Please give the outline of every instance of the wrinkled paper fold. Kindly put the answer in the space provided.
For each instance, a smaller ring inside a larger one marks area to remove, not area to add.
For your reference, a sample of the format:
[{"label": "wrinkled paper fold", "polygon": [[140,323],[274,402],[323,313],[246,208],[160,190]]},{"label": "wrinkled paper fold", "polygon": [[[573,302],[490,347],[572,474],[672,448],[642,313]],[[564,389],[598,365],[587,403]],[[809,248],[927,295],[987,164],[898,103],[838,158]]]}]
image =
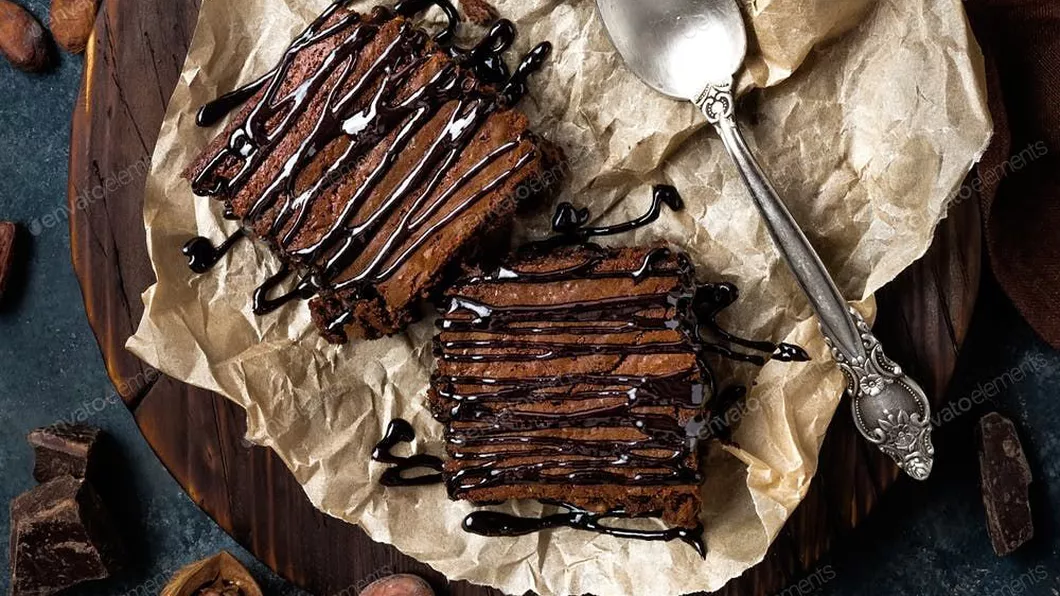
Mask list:
[{"label": "wrinkled paper fold", "polygon": [[[280,263],[261,246],[244,242],[206,276],[190,273],[179,248],[198,233],[218,240],[233,228],[213,201],[195,198],[180,173],[219,129],[197,129],[193,118],[198,105],[267,71],[301,29],[328,5],[326,0],[203,0],[198,27],[160,134],[144,203],[148,246],[159,282],[144,294],[146,313],[128,349],[174,378],[221,393],[248,410],[248,439],[276,450],[320,510],[363,527],[373,539],[389,543],[451,577],[494,586],[509,593],[651,596],[717,589],[762,559],[768,546],[807,491],[825,432],[841,398],[842,379],[828,358],[807,304],[778,256],[721,145],[693,107],[655,95],[622,67],[588,0],[496,0],[498,11],[520,27],[519,52],[546,38],[556,45],[549,67],[537,77],[523,105],[538,132],[565,148],[571,163],[563,196],[613,222],[640,214],[649,202],[650,183],[671,182],[681,190],[688,208],[617,242],[629,243],[663,238],[691,253],[703,280],[730,280],[742,287],[742,300],[723,317],[724,324],[744,335],[805,345],[815,360],[802,364],[768,363],[747,400],[735,438],[741,448],[710,448],[703,491],[708,557],[703,561],[685,544],[630,541],[561,529],[511,540],[466,535],[459,526],[470,505],[448,501],[442,486],[384,490],[377,482],[383,467],[369,462],[369,451],[391,419],[404,416],[420,431],[416,450],[442,453],[441,428],[423,407],[432,361],[433,314],[400,336],[336,348],[316,336],[305,303],[260,318],[251,313],[250,292]],[[740,87],[764,87],[741,105],[753,149],[849,299],[860,301],[867,316],[875,309],[871,295],[925,252],[945,208],[990,137],[979,51],[967,28],[960,0],[759,0],[745,7],[752,25],[753,51]],[[546,209],[523,221],[523,236],[545,233]],[[516,502],[505,507],[526,514],[540,514],[541,505]]]}]

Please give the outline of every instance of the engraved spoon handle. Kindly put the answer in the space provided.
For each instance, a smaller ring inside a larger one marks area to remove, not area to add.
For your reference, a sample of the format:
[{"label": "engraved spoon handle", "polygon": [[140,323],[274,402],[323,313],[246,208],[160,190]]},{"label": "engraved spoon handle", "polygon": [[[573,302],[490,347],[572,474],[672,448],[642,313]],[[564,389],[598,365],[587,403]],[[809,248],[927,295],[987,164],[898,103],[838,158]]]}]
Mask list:
[{"label": "engraved spoon handle", "polygon": [[717,129],[729,153],[739,170],[756,205],[759,209],[781,255],[790,266],[798,283],[804,291],[821,322],[822,330],[849,359],[866,356],[857,328],[848,313],[848,306],[816,252],[780,198],[748,147],[735,118],[733,99],[729,88],[716,88],[703,107],[708,119]]},{"label": "engraved spoon handle", "polygon": [[929,475],[933,461],[933,449],[930,439],[930,405],[923,390],[886,356],[867,324],[842,296],[820,258],[780,198],[748,147],[735,117],[735,104],[730,85],[708,87],[696,103],[717,130],[765,221],[774,242],[818,316],[821,330],[838,365],[847,378],[848,390],[852,397],[855,421],[860,433],[894,459],[898,465],[912,477],[923,480]]}]

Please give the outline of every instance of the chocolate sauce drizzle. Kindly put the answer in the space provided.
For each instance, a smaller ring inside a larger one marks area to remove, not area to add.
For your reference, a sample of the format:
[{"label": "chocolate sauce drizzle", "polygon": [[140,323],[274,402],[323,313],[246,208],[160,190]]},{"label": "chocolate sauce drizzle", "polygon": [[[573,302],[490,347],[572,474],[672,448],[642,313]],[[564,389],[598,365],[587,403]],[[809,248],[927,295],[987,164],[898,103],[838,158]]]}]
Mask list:
[{"label": "chocolate sauce drizzle", "polygon": [[[520,536],[544,530],[563,527],[588,531],[624,538],[651,541],[665,541],[680,540],[692,546],[701,557],[706,558],[706,549],[703,537],[704,528],[701,524],[694,528],[674,528],[662,530],[642,530],[618,527],[601,523],[605,520],[619,518],[629,519],[633,517],[620,509],[601,514],[593,513],[565,503],[555,503],[568,511],[539,518],[527,518],[499,512],[487,511],[474,512],[465,517],[462,525],[465,531],[485,536],[496,537],[509,537]],[[636,517],[658,517],[657,513],[653,515]]]},{"label": "chocolate sauce drizzle", "polygon": [[[554,503],[568,511],[562,514],[555,514],[540,518],[525,518],[499,512],[481,511],[471,513],[464,519],[462,526],[466,532],[487,536],[519,536],[557,527],[566,527],[626,538],[653,541],[669,541],[678,539],[692,546],[701,557],[705,557],[705,548],[702,525],[690,529],[676,528],[661,530],[641,530],[607,525],[601,522],[608,519],[635,517],[620,509],[601,514],[589,512],[566,503]],[[411,476],[405,475],[419,468],[441,472],[443,464],[441,459],[430,455],[418,454],[407,457],[396,456],[391,453],[398,444],[412,442],[415,438],[415,432],[410,423],[403,419],[394,419],[390,423],[384,436],[374,448],[371,457],[373,461],[395,465],[383,473],[379,482],[385,487],[401,487],[422,486],[440,483],[443,476],[439,473]],[[639,517],[658,517],[658,513]]]},{"label": "chocolate sauce drizzle", "polygon": [[664,205],[676,212],[684,209],[684,202],[676,188],[669,185],[656,185],[653,189],[653,200],[650,208],[645,214],[631,221],[604,227],[586,227],[591,215],[587,208],[578,209],[569,203],[560,203],[552,219],[552,230],[568,241],[584,242],[593,237],[615,235],[632,231],[655,222],[660,216]]},{"label": "chocolate sauce drizzle", "polygon": [[211,240],[201,236],[193,238],[182,247],[182,253],[187,257],[189,268],[196,273],[204,273],[210,269],[231,250],[234,245],[245,236],[244,230],[240,229],[227,238],[221,245],[215,247]]},{"label": "chocolate sauce drizzle", "polygon": [[[394,419],[389,424],[384,436],[372,451],[371,459],[381,463],[392,464],[396,467],[386,470],[381,477],[380,483],[386,487],[419,486],[440,483],[442,478],[441,473],[443,462],[439,457],[423,454],[417,454],[406,457],[393,455],[392,450],[401,443],[411,443],[415,438],[415,432],[410,423],[402,419]],[[432,470],[439,473],[414,476],[408,476],[407,473],[419,469]]]},{"label": "chocolate sauce drizzle", "polygon": [[[450,182],[447,176],[490,116],[518,102],[527,91],[528,77],[542,67],[552,48],[547,42],[536,46],[511,73],[502,57],[515,40],[516,28],[509,20],[499,21],[479,44],[466,50],[453,44],[459,14],[448,0],[402,0],[392,10],[378,7],[365,16],[346,10],[349,0],[335,2],[291,44],[277,67],[251,83],[202,106],[196,121],[201,126],[210,126],[254,96],[262,94],[243,122],[191,182],[196,195],[221,197],[231,212],[234,198],[250,199],[243,223],[270,241],[288,264],[255,292],[255,312],[266,313],[289,301],[308,298],[320,291],[348,291],[347,304],[371,293],[373,286],[388,279],[437,233],[503,185],[536,158],[538,152],[519,138],[499,146]],[[425,125],[441,118],[445,124],[401,182],[369,213],[364,205]],[[379,144],[386,144],[380,162],[357,188],[342,191],[350,197],[325,230],[306,229],[315,204],[328,200]],[[310,119],[313,126],[272,180],[261,181],[259,170],[282,140],[303,120]],[[298,55],[325,42],[335,46],[303,83],[285,94],[280,94]],[[410,18],[432,6],[441,7],[449,24],[432,38],[406,21],[394,22],[395,14]],[[302,175],[318,154],[336,146],[342,150],[316,181],[305,186]],[[468,185],[502,159],[511,163],[467,198],[453,204]],[[398,31],[370,64],[364,50],[388,26]],[[357,271],[350,271],[370,244],[383,237],[379,250]],[[293,290],[274,298],[268,295],[294,274],[301,275]],[[430,68],[437,69],[421,87],[410,91],[410,82]],[[445,50],[454,60],[438,67],[432,48]],[[410,205],[395,226],[386,225],[403,205]],[[349,312],[328,323],[328,328],[341,328]],[[199,259],[198,272],[211,260]],[[254,196],[243,197],[253,186]]]},{"label": "chocolate sauce drizzle", "polygon": [[[663,205],[678,211],[684,205],[674,187],[658,186],[648,212],[629,222],[603,227],[588,227],[589,213],[561,203],[552,221],[556,236],[524,247],[524,252],[545,254],[569,244],[581,247],[569,254],[578,261],[549,271],[522,271],[506,266],[466,281],[467,287],[489,284],[554,284],[592,279],[631,279],[638,285],[656,277],[675,280],[660,292],[563,302],[548,305],[488,304],[463,294],[452,297],[434,348],[439,360],[454,363],[527,363],[596,355],[629,356],[695,353],[696,367],[662,375],[574,374],[489,378],[436,374],[433,390],[447,403],[449,427],[446,437],[454,457],[469,463],[445,477],[451,497],[470,490],[522,484],[571,485],[677,486],[700,483],[694,457],[703,426],[702,407],[715,392],[707,354],[762,365],[768,357],[789,361],[809,358],[798,346],[741,339],[717,325],[717,314],[736,300],[738,293],[733,284],[697,284],[690,259],[662,247],[648,251],[640,265],[624,271],[599,266],[610,252],[590,242],[592,238],[623,233],[648,225],[660,217]],[[464,521],[466,530],[490,536],[511,536],[561,526],[648,540],[685,540],[703,554],[701,529],[680,528],[661,532],[644,532],[604,526],[601,520],[628,516],[623,509],[595,514],[564,505],[568,513],[530,520],[493,512],[475,512]],[[643,437],[632,440],[597,441],[541,435],[548,432],[599,428],[636,428]],[[611,336],[618,334],[656,334],[669,331],[668,339],[619,344],[602,341],[543,341],[548,335]],[[607,405],[579,411],[547,412],[532,405],[574,401],[605,400]],[[661,405],[701,414],[682,424],[677,416],[648,413]],[[517,448],[519,462],[499,464]]]}]

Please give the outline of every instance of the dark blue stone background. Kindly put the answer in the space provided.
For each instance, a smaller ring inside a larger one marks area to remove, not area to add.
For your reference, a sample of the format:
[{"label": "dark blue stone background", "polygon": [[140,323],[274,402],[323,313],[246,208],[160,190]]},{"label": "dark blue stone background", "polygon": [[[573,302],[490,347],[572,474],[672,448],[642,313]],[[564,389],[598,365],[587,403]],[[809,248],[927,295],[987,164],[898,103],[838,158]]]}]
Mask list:
[{"label": "dark blue stone background", "polygon": [[[879,510],[817,566],[814,573],[781,593],[785,596],[829,595],[956,595],[979,596],[1060,595],[1060,554],[1058,548],[1060,477],[1060,356],[1037,338],[988,279],[952,390],[953,398],[970,397],[975,390],[1021,364],[1029,373],[1022,381],[1007,383],[997,397],[944,425],[937,433],[938,466],[932,479],[923,485],[905,481],[885,496]],[[20,258],[27,261],[0,310],[0,505],[33,486],[30,451],[23,438],[30,429],[72,416],[81,403],[114,395],[83,310],[82,297],[70,264],[68,228],[64,216],[56,226],[40,229]],[[81,73],[82,59],[63,56],[61,66],[46,75],[26,76],[0,60],[0,219],[21,222],[25,229],[65,206],[70,117]],[[257,563],[194,505],[153,455],[125,408],[115,402],[89,419],[114,437],[127,458],[127,483],[148,549],[139,556],[142,568],[124,577],[70,592],[78,594],[156,594],[165,578],[181,566],[226,548],[248,563],[270,594],[298,594]],[[993,408],[1003,411],[1019,423],[1036,477],[1034,494],[1038,533],[1034,542],[1010,558],[998,559],[991,551],[979,494],[973,430],[980,414]],[[0,548],[0,592],[6,593],[9,584],[6,548]],[[39,17],[46,16],[46,0],[30,0],[28,4]],[[0,512],[0,539],[8,535],[9,519]]]},{"label": "dark blue stone background", "polygon": [[[140,553],[141,569],[122,578],[75,590],[71,594],[127,594],[141,596],[158,594],[170,575],[181,567],[225,548],[247,563],[270,594],[297,594],[235,543],[185,495],[142,438],[130,414],[114,394],[84,312],[81,292],[72,270],[66,217],[32,237],[27,231],[33,223],[61,210],[66,203],[70,119],[82,70],[82,58],[63,56],[61,64],[51,73],[29,76],[17,71],[0,58],[0,219],[22,223],[23,238],[30,239],[22,281],[14,280],[12,293],[0,307],[0,539],[5,545],[9,531],[8,501],[32,487],[32,453],[23,438],[30,429],[73,417],[80,404],[104,397],[110,404],[88,420],[113,436],[127,460],[128,485],[134,492],[147,552]],[[1,548],[0,593],[7,594],[9,584],[8,548]],[[48,0],[30,0],[24,3],[43,21],[47,16]]]}]

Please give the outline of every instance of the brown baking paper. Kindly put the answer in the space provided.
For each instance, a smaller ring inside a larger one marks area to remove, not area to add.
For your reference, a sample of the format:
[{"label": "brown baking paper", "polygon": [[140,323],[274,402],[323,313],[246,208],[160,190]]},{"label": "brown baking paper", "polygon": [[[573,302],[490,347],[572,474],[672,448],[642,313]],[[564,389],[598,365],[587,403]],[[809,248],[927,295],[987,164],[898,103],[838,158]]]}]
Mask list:
[{"label": "brown baking paper", "polygon": [[[723,321],[742,335],[798,342],[815,358],[806,364],[770,363],[760,371],[735,438],[741,449],[711,446],[704,488],[707,559],[702,560],[684,543],[641,542],[560,529],[519,538],[485,538],[464,533],[459,525],[472,506],[448,501],[442,486],[384,490],[377,482],[383,467],[369,462],[369,451],[391,419],[404,416],[419,430],[418,451],[442,454],[441,430],[422,405],[431,369],[432,314],[400,336],[339,347],[327,344],[315,333],[304,303],[261,318],[251,314],[250,292],[280,265],[262,246],[243,242],[208,275],[192,275],[178,249],[197,233],[216,239],[233,230],[215,202],[194,197],[179,174],[218,129],[196,129],[193,113],[200,104],[268,70],[299,31],[327,5],[327,0],[204,0],[196,33],[155,152],[144,205],[148,245],[159,283],[143,294],[147,312],[128,349],[171,376],[223,394],[248,410],[248,439],[276,450],[320,510],[363,527],[375,540],[389,543],[451,577],[497,587],[508,593],[646,595],[714,590],[758,562],[808,488],[823,438],[840,400],[842,379],[828,358],[810,311],[776,252],[717,137],[706,128],[694,107],[654,95],[621,66],[588,0],[498,0],[497,9],[520,26],[519,52],[546,38],[555,44],[554,56],[523,104],[539,132],[563,146],[572,162],[563,197],[617,222],[644,211],[652,182],[671,181],[683,192],[688,208],[618,242],[665,238],[692,254],[703,279],[736,281],[744,295]],[[772,86],[744,103],[749,141],[848,298],[862,301],[866,315],[874,311],[871,295],[924,253],[949,201],[986,145],[992,129],[984,102],[981,60],[958,0],[759,0],[747,7],[756,42],[741,87]],[[524,234],[542,233],[546,216],[525,219]],[[534,516],[543,506],[523,502],[502,508]]]}]

